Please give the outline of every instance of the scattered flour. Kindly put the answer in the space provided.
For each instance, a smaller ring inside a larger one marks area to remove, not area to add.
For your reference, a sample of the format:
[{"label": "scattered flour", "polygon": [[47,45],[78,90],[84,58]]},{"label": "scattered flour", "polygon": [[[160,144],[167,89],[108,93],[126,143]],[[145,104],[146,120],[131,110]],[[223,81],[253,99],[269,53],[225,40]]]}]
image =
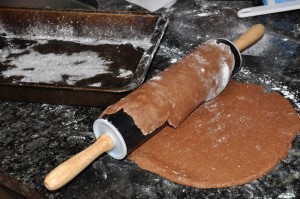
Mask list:
[{"label": "scattered flour", "polygon": [[163,78],[161,76],[157,75],[153,77],[152,76],[151,80],[155,81],[159,81]]},{"label": "scattered flour", "polygon": [[[75,85],[80,80],[95,77],[95,75],[111,73],[109,67],[112,61],[106,60],[100,57],[98,53],[91,51],[87,51],[69,54],[53,54],[55,53],[42,54],[34,50],[34,46],[48,43],[48,40],[55,40],[68,41],[88,45],[95,45],[108,44],[112,45],[129,44],[136,48],[148,49],[150,44],[149,38],[128,40],[124,39],[118,40],[120,41],[112,40],[76,37],[76,36],[72,27],[59,27],[56,29],[48,29],[45,25],[43,30],[37,27],[30,30],[30,34],[15,35],[7,31],[0,27],[0,33],[5,32],[5,37],[9,43],[11,39],[17,38],[22,40],[37,41],[37,43],[32,45],[28,44],[27,48],[21,48],[14,46],[6,47],[0,50],[0,62],[10,66],[4,71],[0,72],[0,75],[6,78],[14,77],[13,83],[54,83],[63,82],[69,85]],[[120,69],[117,78],[129,78],[133,76],[133,72],[129,70]],[[102,83],[100,82],[96,82],[87,86],[93,87],[101,87]]]},{"label": "scattered flour", "polygon": [[128,78],[132,76],[133,76],[133,72],[129,70],[124,69],[120,68],[122,69],[119,69],[119,75],[116,77],[121,78]]},{"label": "scattered flour", "polygon": [[298,113],[300,112],[300,103],[299,99],[300,95],[300,90],[293,90],[283,83],[275,80],[273,78],[266,74],[258,76],[247,69],[242,67],[238,74],[235,75],[239,76],[237,77],[238,81],[240,79],[239,77],[246,77],[250,79],[252,83],[255,83],[260,85],[268,92],[272,91],[276,91],[280,93],[287,99],[291,101]]},{"label": "scattered flour", "polygon": [[[109,73],[108,68],[108,64],[112,62],[104,60],[99,57],[97,53],[89,51],[77,53],[74,53],[70,55],[64,54],[56,54],[52,53],[48,54],[41,54],[35,51],[31,50],[28,54],[21,55],[15,58],[1,57],[0,61],[3,62],[9,60],[11,65],[17,66],[6,70],[2,72],[3,77],[18,76],[23,78],[17,81],[21,82],[34,83],[53,83],[66,81],[67,85],[73,85],[79,80],[86,78],[90,78],[95,76],[95,74],[102,74]],[[66,80],[62,79],[66,77]]]},{"label": "scattered flour", "polygon": [[160,47],[160,52],[161,50],[163,55],[169,58],[170,58],[172,63],[176,63],[185,53],[179,49],[175,47],[169,47],[163,44],[161,44]]},{"label": "scattered flour", "polygon": [[88,86],[95,87],[101,87],[102,83],[100,82],[92,84],[91,84]]},{"label": "scattered flour", "polygon": [[220,94],[225,88],[228,83],[230,78],[231,72],[229,67],[225,61],[225,60],[222,59],[222,61],[220,65],[221,69],[219,76],[218,74],[218,78],[219,86],[218,85],[217,89],[213,95],[213,98]]},{"label": "scattered flour", "polygon": [[26,31],[22,34],[16,35],[10,32],[3,28],[0,23],[0,33],[6,32],[6,38],[9,39],[17,38],[26,40],[30,40],[34,41],[38,40],[39,42],[43,41],[52,40],[56,40],[69,41],[77,43],[85,44],[89,45],[112,44],[110,45],[131,44],[135,48],[141,48],[147,50],[151,46],[150,37],[146,36],[139,38],[133,38],[129,39],[114,37],[107,35],[104,37],[90,35],[92,34],[87,32],[91,30],[85,30],[87,36],[80,36],[76,35],[76,30],[74,30],[73,26],[69,25],[62,26],[58,25],[54,27],[52,26],[47,26],[44,24],[37,24],[31,27]]},{"label": "scattered flour", "polygon": [[[216,88],[214,89],[210,89],[210,91],[208,95],[206,100],[209,100],[214,98],[218,95],[224,90],[228,83],[230,78],[231,72],[232,72],[226,62],[225,57],[221,56],[219,59],[220,72],[215,76],[213,77],[216,83]],[[219,44],[216,43],[217,46],[218,44],[218,48],[228,51],[230,51],[229,47],[226,45],[221,43]],[[210,41],[213,42],[217,42],[214,40]]]}]

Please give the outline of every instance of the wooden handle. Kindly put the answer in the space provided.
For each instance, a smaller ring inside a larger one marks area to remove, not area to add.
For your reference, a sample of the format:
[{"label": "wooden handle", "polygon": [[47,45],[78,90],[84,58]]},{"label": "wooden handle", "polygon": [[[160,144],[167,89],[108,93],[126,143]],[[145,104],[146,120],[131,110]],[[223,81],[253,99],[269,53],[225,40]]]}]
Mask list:
[{"label": "wooden handle", "polygon": [[90,146],[76,155],[67,160],[60,165],[58,166],[49,173],[46,177],[44,181],[44,184],[48,190],[56,190],[62,187],[76,176],[84,169],[93,161],[99,156],[103,153],[106,152],[110,151],[115,145],[113,140],[109,135],[105,134],[98,138],[98,139],[95,143]]},{"label": "wooden handle", "polygon": [[236,46],[239,50],[241,52],[255,43],[264,35],[265,28],[262,24],[259,24],[255,25],[250,28],[243,34],[234,42]]}]

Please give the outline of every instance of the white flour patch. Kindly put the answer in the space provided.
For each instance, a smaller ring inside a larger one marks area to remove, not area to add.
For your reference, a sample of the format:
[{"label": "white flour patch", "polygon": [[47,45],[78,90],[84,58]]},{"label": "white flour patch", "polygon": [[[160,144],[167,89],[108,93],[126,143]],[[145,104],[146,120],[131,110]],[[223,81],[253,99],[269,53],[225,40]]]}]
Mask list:
[{"label": "white flour patch", "polygon": [[129,70],[123,69],[119,69],[119,75],[116,77],[121,78],[129,78],[133,76],[133,72]]},{"label": "white flour patch", "polygon": [[169,58],[171,58],[172,63],[174,63],[178,61],[184,54],[184,52],[183,52],[179,49],[175,47],[169,47],[162,44],[161,46],[160,44],[160,49],[165,56]]},{"label": "white flour patch", "polygon": [[47,83],[60,82],[65,80],[69,85],[73,85],[79,80],[85,78],[89,78],[93,77],[98,74],[110,73],[108,72],[108,65],[112,62],[104,60],[99,57],[97,53],[89,51],[77,53],[74,53],[70,55],[66,54],[56,54],[52,53],[48,54],[41,54],[35,51],[31,50],[28,54],[21,55],[17,57],[11,58],[5,57],[5,56],[0,59],[1,62],[9,60],[10,65],[16,66],[14,67],[2,72],[3,77],[22,76],[23,78],[19,80],[20,82],[35,83]]},{"label": "white flour patch", "polygon": [[137,38],[127,39],[111,37],[103,38],[104,37],[82,36],[76,36],[76,32],[72,26],[57,26],[54,28],[50,26],[42,25],[43,24],[39,25],[33,26],[26,32],[28,33],[15,35],[11,32],[7,31],[7,30],[0,26],[0,32],[5,32],[6,34],[5,38],[10,39],[17,38],[26,40],[39,41],[40,44],[42,41],[53,40],[68,41],[82,44],[91,45],[96,45],[107,44],[114,45],[127,44],[131,44],[135,48],[141,48],[146,51],[151,45],[150,38],[145,36],[144,38]]},{"label": "white flour patch", "polygon": [[228,83],[230,78],[231,72],[229,67],[224,59],[222,59],[221,66],[220,65],[221,69],[220,77],[219,80],[220,78],[220,83],[218,87],[216,92],[218,96],[222,91],[223,91]]},{"label": "white flour patch", "polygon": [[[231,72],[230,68],[226,62],[226,61],[225,57],[221,56],[220,58],[219,56],[219,65],[220,69],[219,73],[215,74],[212,78],[214,79],[216,86],[215,88],[211,88],[209,89],[209,93],[206,100],[210,100],[214,98],[218,95],[224,90],[228,83],[230,78]],[[215,44],[217,45],[219,49],[223,50],[230,51],[229,47],[227,45],[221,44]],[[215,42],[215,40],[213,40],[208,42],[212,43],[210,42]]]},{"label": "white flour patch", "polygon": [[195,14],[200,17],[204,17],[209,16],[214,14],[211,13],[197,13],[199,14]]},{"label": "white flour patch", "polygon": [[101,87],[102,83],[100,82],[92,84],[91,84],[88,86],[95,87]]},{"label": "white flour patch", "polygon": [[162,77],[158,75],[153,77],[152,76],[151,80],[155,81],[159,81],[163,78]]},{"label": "white flour patch", "polygon": [[53,24],[48,26],[36,24],[22,33],[15,34],[7,30],[0,24],[0,29],[1,37],[10,45],[0,50],[0,62],[8,68],[0,72],[0,75],[4,78],[11,79],[11,83],[44,83],[48,84],[59,83],[63,83],[70,86],[75,85],[79,82],[91,87],[101,87],[103,83],[101,78],[95,79],[94,77],[104,74],[112,74],[114,77],[127,79],[133,77],[134,72],[127,69],[121,69],[116,73],[110,66],[114,63],[114,59],[110,59],[106,57],[101,56],[102,54],[92,50],[86,50],[80,52],[76,51],[70,52],[51,53],[51,49],[46,55],[42,51],[38,50],[40,45],[47,45],[49,41],[62,41],[71,43],[70,48],[87,45],[91,49],[95,46],[108,45],[117,46],[117,50],[123,50],[122,45],[130,45],[138,51],[147,50],[152,45],[149,37],[137,37],[128,39],[120,37],[108,37],[115,32],[110,33],[104,37],[92,37],[90,30],[82,30],[88,32],[84,36],[78,35],[72,25],[66,26],[62,26],[58,25],[53,28]]}]

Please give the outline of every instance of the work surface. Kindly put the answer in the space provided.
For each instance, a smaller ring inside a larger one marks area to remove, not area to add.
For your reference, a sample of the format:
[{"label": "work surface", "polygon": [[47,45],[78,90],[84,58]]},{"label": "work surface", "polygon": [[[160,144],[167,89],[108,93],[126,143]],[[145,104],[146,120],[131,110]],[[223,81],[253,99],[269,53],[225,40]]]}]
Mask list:
[{"label": "work surface", "polygon": [[[240,186],[218,189],[198,189],[179,185],[156,175],[138,168],[136,164],[126,159],[121,161],[115,160],[106,155],[100,157],[69,184],[58,191],[50,192],[43,186],[43,180],[46,174],[57,165],[66,159],[82,150],[94,142],[94,136],[92,132],[92,124],[103,109],[98,107],[88,107],[0,101],[0,183],[29,198],[204,198],[254,198],[294,198],[300,195],[300,136],[296,137],[287,158],[281,162],[269,173],[263,177],[248,184]],[[153,60],[147,78],[150,78],[177,60],[198,45],[209,39],[218,38],[226,38],[233,40],[249,27],[259,22],[266,26],[266,32],[264,37],[260,42],[243,53],[242,69],[232,78],[244,82],[252,82],[263,86],[267,91],[276,90],[289,99],[299,114],[300,82],[300,24],[299,11],[296,11],[241,19],[237,17],[237,11],[243,8],[260,5],[259,1],[216,1],[194,0],[189,1],[179,0],[171,8],[157,11],[169,17],[170,22],[161,44]],[[119,0],[110,1],[98,0],[98,10],[117,10],[146,11],[141,8]]]}]

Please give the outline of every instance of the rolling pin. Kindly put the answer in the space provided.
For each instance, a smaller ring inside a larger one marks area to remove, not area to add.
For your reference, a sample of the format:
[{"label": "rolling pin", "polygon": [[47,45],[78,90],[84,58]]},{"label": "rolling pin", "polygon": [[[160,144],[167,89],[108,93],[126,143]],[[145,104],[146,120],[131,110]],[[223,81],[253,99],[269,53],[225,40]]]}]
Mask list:
[{"label": "rolling pin", "polygon": [[152,78],[118,102],[108,107],[93,124],[93,130],[97,140],[89,147],[64,162],[51,171],[44,180],[44,184],[48,190],[57,190],[73,179],[78,174],[103,153],[107,153],[112,157],[116,159],[123,159],[128,154],[134,150],[166,125],[176,127],[182,122],[203,102],[212,99],[218,95],[223,91],[227,84],[233,71],[240,67],[241,63],[241,52],[259,40],[264,35],[264,25],[258,24],[250,28],[233,43],[225,39],[210,40],[202,44],[196,48],[186,56],[156,76]]}]

